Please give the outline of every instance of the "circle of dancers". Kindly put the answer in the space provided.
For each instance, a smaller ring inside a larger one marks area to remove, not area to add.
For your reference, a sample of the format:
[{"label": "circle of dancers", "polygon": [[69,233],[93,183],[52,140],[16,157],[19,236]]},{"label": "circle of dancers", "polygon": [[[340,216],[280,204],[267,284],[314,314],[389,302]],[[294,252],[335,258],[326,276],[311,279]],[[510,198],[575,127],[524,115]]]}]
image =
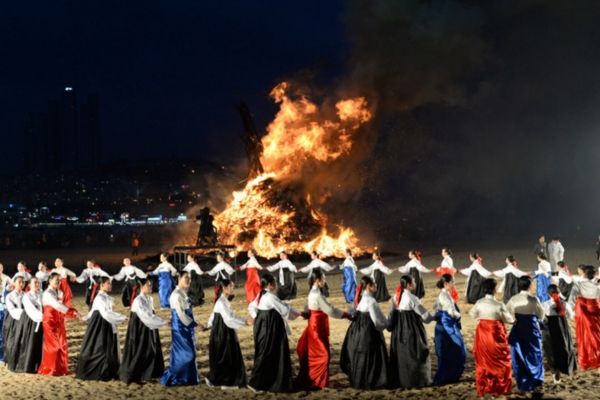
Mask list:
[{"label": "circle of dancers", "polygon": [[[4,274],[0,263],[0,358],[12,372],[58,376],[69,375],[66,319],[76,318],[87,324],[76,366],[76,379],[104,381],[119,379],[127,384],[157,379],[164,386],[195,385],[200,383],[196,358],[196,335],[209,332],[209,371],[203,379],[208,386],[229,389],[247,387],[253,391],[285,393],[329,387],[330,348],[328,319],[345,319],[350,323],[341,349],[340,366],[353,388],[366,390],[385,388],[415,388],[459,382],[465,369],[467,349],[461,331],[462,314],[458,306],[459,295],[453,276],[459,273],[467,276],[465,301],[473,305],[468,316],[478,321],[472,350],[475,360],[475,380],[478,396],[511,394],[513,379],[521,392],[540,391],[544,382],[544,354],[555,383],[579,370],[600,368],[600,290],[596,267],[580,265],[574,277],[560,255],[549,262],[545,245],[537,255],[538,266],[535,271],[522,271],[512,255],[507,255],[504,269],[488,271],[477,253],[470,253],[471,266],[461,270],[455,269],[450,248],[442,249],[440,267],[429,270],[421,264],[421,252],[409,251],[407,264],[393,269],[384,264],[380,253],[374,253],[372,265],[358,270],[350,249],[341,265],[333,266],[321,260],[317,252],[311,253],[311,262],[298,270],[283,251],[277,263],[263,269],[250,249],[247,262],[236,270],[246,272],[245,292],[250,318],[237,317],[230,302],[234,293],[233,270],[225,253],[218,253],[216,267],[204,272],[190,254],[186,267],[179,273],[168,261],[168,254],[160,254],[161,263],[153,272],[143,272],[126,258],[118,274],[110,276],[91,259],[79,276],[63,266],[63,259],[57,258],[52,271],[42,262],[34,276],[23,261],[12,278]],[[205,325],[197,323],[192,308],[205,302],[201,275],[215,276],[215,292],[210,317]],[[343,271],[342,293],[349,308],[345,311],[332,306],[327,299],[331,291],[324,274],[335,269]],[[307,325],[296,346],[300,367],[295,378],[292,373],[288,320],[307,319]],[[253,323],[254,343],[254,363],[248,379],[237,330]],[[436,272],[438,294],[430,312],[420,303],[425,294],[422,274]],[[296,273],[307,273],[309,292],[306,307],[299,311],[285,302],[297,298]],[[70,283],[86,284],[85,302],[89,309],[85,317],[73,307]],[[110,296],[113,280],[124,280],[120,301],[131,311],[129,316],[112,311],[115,299]],[[170,328],[172,340],[169,367],[165,368],[159,329]],[[424,324],[435,322],[434,347],[437,358],[436,374],[432,377],[431,356]],[[152,293],[156,276],[160,306],[171,310],[170,320],[155,315]],[[399,272],[399,284],[394,293],[388,293],[386,276]],[[123,355],[116,325],[128,323]],[[567,319],[575,320],[576,344]],[[382,331],[391,331],[389,352]],[[390,301],[387,317],[378,304]],[[532,294],[532,281],[537,280],[536,291]],[[503,279],[500,285],[494,277]]]}]

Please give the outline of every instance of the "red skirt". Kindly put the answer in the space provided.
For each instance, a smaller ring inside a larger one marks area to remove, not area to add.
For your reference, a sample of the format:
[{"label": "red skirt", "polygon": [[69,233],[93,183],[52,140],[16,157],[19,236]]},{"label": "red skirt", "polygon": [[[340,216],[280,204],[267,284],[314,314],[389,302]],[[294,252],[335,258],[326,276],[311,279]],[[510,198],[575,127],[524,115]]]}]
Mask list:
[{"label": "red skirt", "polygon": [[[454,276],[455,272],[450,268],[446,267],[440,267],[436,269],[435,270],[436,274],[440,279],[442,275],[447,274]],[[456,288],[454,288],[450,293],[450,294],[453,299],[455,303],[458,303],[459,298],[459,294]]]},{"label": "red skirt", "polygon": [[491,394],[497,396],[511,393],[512,385],[512,369],[511,356],[506,329],[502,321],[492,320],[480,320],[476,330],[473,352],[475,358],[476,370],[476,385],[478,396],[482,397],[486,394]]},{"label": "red skirt", "polygon": [[255,300],[262,290],[260,283],[260,279],[256,268],[246,268],[246,272],[247,280],[245,285],[245,289],[248,305]]},{"label": "red skirt", "polygon": [[576,324],[576,337],[579,363],[581,370],[590,369],[594,369],[600,367],[600,302],[596,299],[591,299],[578,297],[575,314]]},{"label": "red skirt", "polygon": [[63,296],[62,300],[63,304],[71,308],[72,307],[72,303],[71,301],[73,297],[73,295],[68,282],[68,278],[61,278],[61,281],[59,285],[58,289],[63,292]]},{"label": "red skirt", "polygon": [[321,311],[310,310],[310,316],[307,327],[301,336],[298,343],[297,348],[300,366],[300,371],[294,382],[294,387],[298,390],[304,390],[313,387],[326,388],[329,384],[329,365],[330,359],[329,336],[329,322],[328,315]]},{"label": "red skirt", "polygon": [[38,374],[56,376],[68,375],[68,351],[66,329],[65,318],[73,318],[76,310],[71,308],[66,315],[62,313],[50,306],[44,306],[42,325],[44,335],[44,339],[42,361],[38,370]]}]

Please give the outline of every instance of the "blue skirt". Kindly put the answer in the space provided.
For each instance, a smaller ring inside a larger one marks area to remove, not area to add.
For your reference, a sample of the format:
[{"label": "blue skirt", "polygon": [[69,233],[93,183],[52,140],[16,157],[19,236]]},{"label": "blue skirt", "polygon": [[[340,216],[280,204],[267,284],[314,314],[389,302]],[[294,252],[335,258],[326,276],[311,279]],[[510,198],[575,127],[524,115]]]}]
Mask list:
[{"label": "blue skirt", "polygon": [[[181,322],[176,311],[172,309],[171,329],[172,327],[172,346],[170,356],[170,363],[169,367],[163,374],[159,381],[163,386],[172,386],[195,385],[199,384],[198,371],[196,361],[196,346],[194,330],[197,324],[193,322],[186,326]],[[185,311],[186,315],[193,319],[192,309],[190,303],[190,308]]]},{"label": "blue skirt", "polygon": [[455,319],[446,311],[441,311],[435,315],[441,319],[436,323],[434,340],[436,352],[438,359],[438,368],[435,376],[433,380],[433,385],[440,385],[458,382],[465,368],[466,360],[466,349],[462,335],[460,331],[459,322]]},{"label": "blue skirt", "polygon": [[356,279],[356,274],[352,267],[343,267],[343,276],[342,291],[345,297],[347,303],[353,303],[354,301],[357,284]]},{"label": "blue skirt", "polygon": [[532,391],[537,387],[543,385],[544,379],[543,354],[542,351],[542,336],[538,324],[538,319],[535,315],[515,314],[516,322],[511,331],[508,340],[511,347],[511,353],[514,375],[519,390],[524,391]]},{"label": "blue skirt", "polygon": [[170,297],[175,286],[174,281],[172,277],[170,272],[163,271],[158,273],[159,285],[159,295],[160,303],[162,308],[170,308]]},{"label": "blue skirt", "polygon": [[2,349],[2,327],[4,320],[5,310],[5,306],[4,304],[0,304],[0,362],[4,362],[4,355]]},{"label": "blue skirt", "polygon": [[537,296],[540,302],[543,303],[551,299],[548,294],[548,287],[552,282],[550,277],[545,277],[547,275],[534,272],[536,274],[537,284],[536,290]]}]

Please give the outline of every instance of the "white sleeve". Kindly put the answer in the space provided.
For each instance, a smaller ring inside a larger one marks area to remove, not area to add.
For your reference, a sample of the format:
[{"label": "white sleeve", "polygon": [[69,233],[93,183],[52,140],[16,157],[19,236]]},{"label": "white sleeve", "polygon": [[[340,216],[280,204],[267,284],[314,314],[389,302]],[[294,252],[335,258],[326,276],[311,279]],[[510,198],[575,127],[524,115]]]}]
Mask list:
[{"label": "white sleeve", "polygon": [[26,313],[31,320],[37,323],[38,323],[42,322],[43,314],[40,310],[37,309],[35,305],[34,306],[30,299],[26,294],[23,299],[23,307]]},{"label": "white sleeve", "polygon": [[287,260],[289,265],[288,267],[290,270],[291,271],[297,273],[298,271],[295,265],[292,264],[291,261]]},{"label": "white sleeve", "polygon": [[513,299],[511,298],[506,305],[506,308],[509,314],[513,315],[515,314],[515,305],[514,307]]},{"label": "white sleeve", "polygon": [[392,274],[393,270],[391,269],[390,269],[381,263],[380,264],[378,267],[378,269],[387,275],[388,275]]},{"label": "white sleeve", "polygon": [[215,313],[214,310],[213,310],[205,327],[207,329],[213,328],[212,327]]},{"label": "white sleeve", "polygon": [[407,263],[406,265],[398,267],[398,272],[402,274],[406,274],[409,273],[410,269],[410,263]]},{"label": "white sleeve", "polygon": [[224,266],[225,271],[230,275],[231,275],[235,274],[235,270],[229,264],[225,263]]},{"label": "white sleeve", "polygon": [[330,304],[322,294],[320,294],[317,298],[317,302],[320,309],[322,311],[332,318],[341,319],[344,312],[341,310],[336,308]]},{"label": "white sleeve", "polygon": [[145,279],[147,276],[142,270],[136,267],[133,267],[133,269],[137,277],[141,279]]},{"label": "white sleeve", "polygon": [[[127,317],[124,315],[112,311],[110,305],[106,302],[104,298],[98,296],[94,299],[93,308],[99,311],[103,318],[108,322],[113,325],[121,323],[125,321]],[[83,318],[87,321],[91,317],[91,313]]]},{"label": "white sleeve", "polygon": [[474,268],[474,266],[472,265],[467,268],[463,269],[460,270],[460,273],[466,275],[466,276],[470,276],[471,273]]},{"label": "white sleeve", "polygon": [[215,265],[212,269],[206,272],[207,275],[213,276],[217,274],[222,268],[222,267],[219,262],[219,264]]},{"label": "white sleeve", "polygon": [[281,266],[281,261],[271,266],[267,267],[267,270],[271,272],[277,271]]},{"label": "white sleeve", "polygon": [[231,329],[238,329],[246,324],[246,320],[240,317],[236,317],[235,313],[233,309],[224,305],[222,301],[218,301],[214,308],[213,312],[219,312],[226,326]]},{"label": "white sleeve", "polygon": [[561,303],[563,304],[565,311],[566,317],[572,320],[574,319],[574,312],[571,306],[566,302]]},{"label": "white sleeve", "polygon": [[460,319],[461,315],[456,309],[454,302],[451,297],[449,293],[444,294],[446,295],[442,295],[438,296],[439,302],[443,310],[447,311],[449,315],[456,319]]},{"label": "white sleeve", "polygon": [[374,300],[369,307],[369,313],[372,320],[377,330],[382,331],[388,326],[388,321],[378,305]]},{"label": "white sleeve", "polygon": [[304,267],[298,269],[298,272],[305,273],[307,273],[313,269],[313,262],[310,263]]},{"label": "white sleeve", "polygon": [[153,310],[149,308],[147,303],[141,299],[141,296],[139,296],[134,299],[134,301],[131,307],[131,312],[135,312],[138,317],[142,322],[145,326],[152,330],[157,329],[165,325],[165,321],[154,314]]},{"label": "white sleeve", "polygon": [[272,298],[273,308],[281,314],[284,319],[293,320],[297,319],[301,315],[301,311],[295,309],[278,299],[277,297],[273,296]]},{"label": "white sleeve", "polygon": [[12,318],[16,320],[19,320],[23,311],[23,309],[16,306],[16,305],[7,295],[6,307]]},{"label": "white sleeve", "polygon": [[318,264],[320,268],[324,271],[332,271],[333,269],[333,267],[327,263],[321,260],[320,259]]},{"label": "white sleeve", "polygon": [[501,304],[501,310],[502,320],[506,323],[514,323],[515,320],[513,316],[508,310],[507,306],[503,304]]},{"label": "white sleeve", "polygon": [[423,273],[430,273],[431,271],[425,267],[419,262],[418,261],[415,264],[415,268],[416,266],[417,270]]},{"label": "white sleeve", "polygon": [[64,314],[66,314],[70,309],[69,307],[65,305],[52,295],[45,293],[43,295],[42,301],[44,306],[50,306],[56,310]]},{"label": "white sleeve", "polygon": [[167,267],[169,271],[170,271],[172,276],[177,276],[178,272],[173,266],[173,265],[169,263]]},{"label": "white sleeve", "polygon": [[118,274],[114,275],[113,279],[118,280],[116,281],[120,281],[125,277],[124,268],[124,267],[122,267],[119,272]]},{"label": "white sleeve", "polygon": [[496,271],[494,271],[493,274],[494,275],[501,278],[506,276],[508,267],[504,267],[506,268]]},{"label": "white sleeve", "polygon": [[374,263],[370,265],[371,266],[359,270],[362,274],[367,275],[372,273],[374,268],[375,268],[376,263]]},{"label": "white sleeve", "polygon": [[422,318],[423,322],[428,324],[433,321],[434,321],[434,318],[428,311],[420,302],[415,304],[414,302],[411,302],[411,308]]},{"label": "white sleeve", "polygon": [[68,269],[63,267],[63,269],[65,272],[65,273],[68,277],[72,277],[76,278],[77,277],[75,273]]},{"label": "white sleeve", "polygon": [[108,273],[101,269],[97,268],[95,268],[94,272],[93,270],[93,275],[97,277],[106,277],[110,278],[110,276]]},{"label": "white sleeve", "polygon": [[89,270],[90,269],[86,267],[81,273],[79,277],[76,277],[76,282],[80,284],[84,283],[88,278]]},{"label": "white sleeve", "polygon": [[479,319],[479,315],[478,304],[476,303],[471,309],[469,312],[469,316],[474,319]]},{"label": "white sleeve", "polygon": [[258,296],[257,299],[256,299],[250,303],[248,307],[248,311],[252,318],[256,318],[258,309],[257,306],[257,302]]},{"label": "white sleeve", "polygon": [[189,326],[194,320],[189,317],[185,313],[184,304],[185,300],[182,297],[175,293],[173,293],[170,298],[171,308],[175,310],[179,318],[185,326]]}]

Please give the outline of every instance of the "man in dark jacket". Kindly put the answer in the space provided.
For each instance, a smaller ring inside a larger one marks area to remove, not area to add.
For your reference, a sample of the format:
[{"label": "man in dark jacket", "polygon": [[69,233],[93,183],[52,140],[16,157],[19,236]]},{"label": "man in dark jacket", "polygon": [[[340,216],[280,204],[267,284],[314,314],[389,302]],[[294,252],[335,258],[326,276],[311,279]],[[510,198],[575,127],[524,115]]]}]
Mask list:
[{"label": "man in dark jacket", "polygon": [[537,261],[537,257],[540,253],[547,257],[548,257],[547,246],[544,235],[540,235],[538,239],[538,244],[537,242],[534,246],[534,253],[536,257],[536,261]]}]

